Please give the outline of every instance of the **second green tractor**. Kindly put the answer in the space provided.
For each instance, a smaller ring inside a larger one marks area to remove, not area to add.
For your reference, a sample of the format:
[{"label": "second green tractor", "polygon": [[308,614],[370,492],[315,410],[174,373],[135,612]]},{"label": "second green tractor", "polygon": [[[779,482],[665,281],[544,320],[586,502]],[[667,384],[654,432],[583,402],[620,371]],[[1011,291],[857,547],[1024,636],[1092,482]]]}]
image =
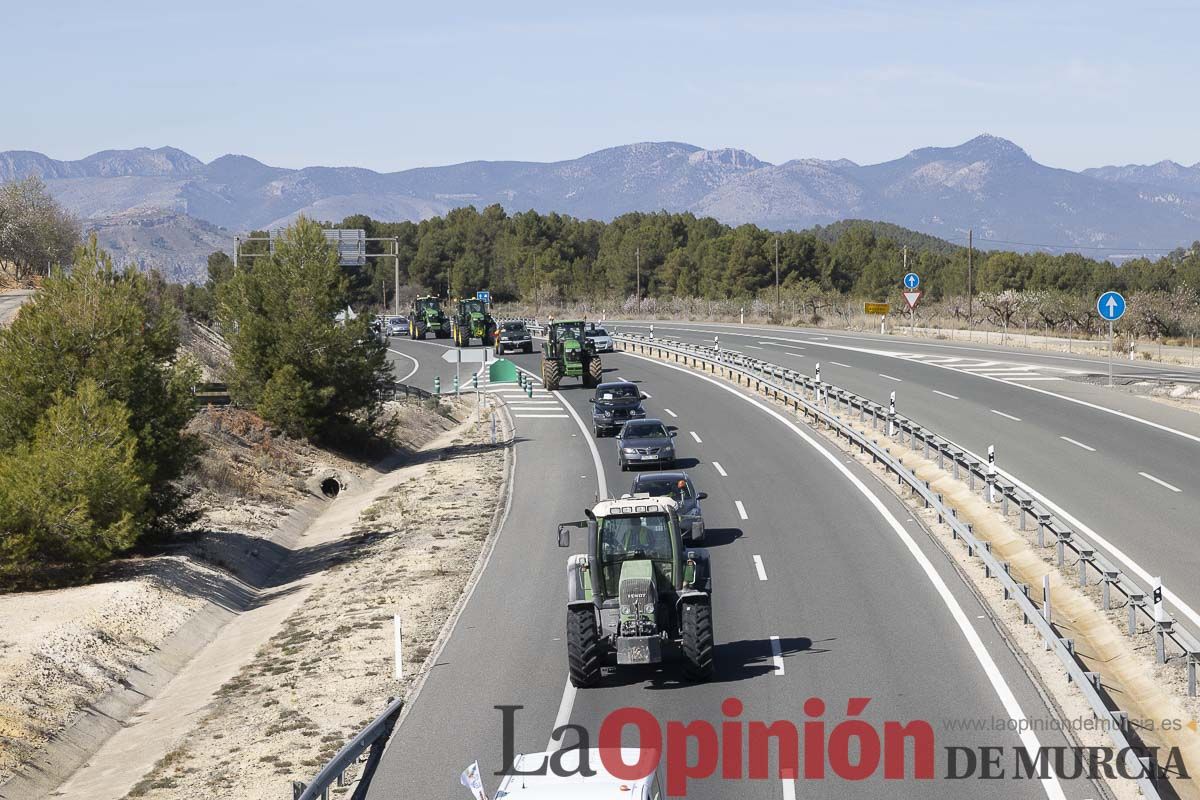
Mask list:
[{"label": "second green tractor", "polygon": [[547,340],[543,345],[542,378],[546,390],[556,390],[564,376],[581,378],[584,386],[589,388],[597,386],[602,381],[602,364],[594,345],[585,335],[585,322],[581,320],[550,321],[546,329]]},{"label": "second green tractor", "polygon": [[489,312],[487,304],[478,298],[458,300],[451,321],[451,334],[456,347],[469,347],[472,339],[479,339],[483,346],[495,345],[496,322]]}]

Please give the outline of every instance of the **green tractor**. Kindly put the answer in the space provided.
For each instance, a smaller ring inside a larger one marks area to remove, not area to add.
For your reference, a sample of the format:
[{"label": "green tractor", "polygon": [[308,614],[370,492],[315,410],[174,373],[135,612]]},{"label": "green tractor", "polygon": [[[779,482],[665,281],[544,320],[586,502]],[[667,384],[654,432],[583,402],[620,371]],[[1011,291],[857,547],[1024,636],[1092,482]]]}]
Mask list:
[{"label": "green tractor", "polygon": [[451,331],[451,324],[442,309],[441,302],[436,296],[425,296],[414,299],[409,315],[409,334],[411,339],[425,338],[427,332],[433,332],[436,338],[449,338]]},{"label": "green tractor", "polygon": [[490,314],[486,303],[477,298],[457,300],[457,309],[452,321],[452,337],[457,347],[469,347],[473,338],[477,338],[483,346],[491,346],[495,344],[496,322]]},{"label": "green tractor", "polygon": [[585,323],[581,320],[549,322],[546,330],[547,340],[543,345],[542,376],[544,387],[548,390],[556,390],[563,376],[581,378],[585,387],[595,387],[602,381],[602,363],[593,343],[588,340],[585,334]]},{"label": "green tractor", "polygon": [[588,553],[572,555],[568,561],[567,651],[570,682],[577,687],[592,687],[600,681],[602,664],[614,653],[617,666],[661,663],[665,652],[676,651],[682,656],[682,674],[691,681],[707,680],[712,675],[714,663],[714,637],[711,575],[708,553],[703,548],[684,547],[679,525],[678,506],[672,498],[637,494],[618,500],[603,500],[587,513],[588,520],[559,524],[558,546],[570,547],[570,527],[587,529]]}]

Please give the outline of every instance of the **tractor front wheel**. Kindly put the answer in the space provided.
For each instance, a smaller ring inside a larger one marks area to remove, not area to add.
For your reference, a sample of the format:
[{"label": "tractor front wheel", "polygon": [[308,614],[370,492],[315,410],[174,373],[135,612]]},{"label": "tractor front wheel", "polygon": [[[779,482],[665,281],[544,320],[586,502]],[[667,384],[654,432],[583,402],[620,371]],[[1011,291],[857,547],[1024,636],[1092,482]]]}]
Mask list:
[{"label": "tractor front wheel", "polygon": [[544,388],[548,391],[553,391],[558,389],[562,374],[562,364],[556,360],[547,359],[543,361],[542,370],[542,376]]},{"label": "tractor front wheel", "polygon": [[567,639],[569,674],[572,685],[578,688],[587,688],[596,685],[600,681],[602,652],[594,607],[568,609],[567,630]]},{"label": "tractor front wheel", "polygon": [[688,602],[683,605],[681,617],[682,647],[685,656],[684,673],[689,680],[702,681],[711,677],[713,670],[714,642],[714,634],[711,605],[707,602]]},{"label": "tractor front wheel", "polygon": [[588,387],[594,387],[599,385],[602,380],[602,364],[599,357],[594,357],[589,359],[585,376],[584,385]]}]

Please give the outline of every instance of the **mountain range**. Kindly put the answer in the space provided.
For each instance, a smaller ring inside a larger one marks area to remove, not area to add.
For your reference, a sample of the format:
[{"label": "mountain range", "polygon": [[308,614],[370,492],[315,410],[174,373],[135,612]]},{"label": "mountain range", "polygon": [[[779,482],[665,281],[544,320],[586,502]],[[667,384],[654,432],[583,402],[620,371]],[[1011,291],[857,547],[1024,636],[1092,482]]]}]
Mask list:
[{"label": "mountain range", "polygon": [[864,166],[849,160],[797,159],[774,165],[736,148],[709,150],[678,142],[647,142],[611,148],[561,162],[479,161],[385,173],[350,167],[279,168],[243,155],[226,155],[206,163],[174,147],[103,151],[76,161],[60,161],[29,150],[0,152],[0,182],[38,174],[55,197],[82,220],[118,258],[158,268],[177,281],[203,277],[205,257],[216,248],[230,250],[235,233],[280,227],[302,214],[322,220],[338,220],[359,212],[381,220],[420,220],[463,205],[501,204],[511,212],[532,209],[606,220],[628,211],[689,211],[731,224],[752,223],[772,228],[802,228],[852,218],[886,221],[963,244],[969,227],[981,247],[1080,249],[1092,256],[1117,258],[1188,244],[1200,238],[1200,164],[1185,166],[1167,160],[1151,165],[1103,166],[1078,172],[1041,165],[1013,142],[986,134],[954,147],[923,147],[894,160]]}]

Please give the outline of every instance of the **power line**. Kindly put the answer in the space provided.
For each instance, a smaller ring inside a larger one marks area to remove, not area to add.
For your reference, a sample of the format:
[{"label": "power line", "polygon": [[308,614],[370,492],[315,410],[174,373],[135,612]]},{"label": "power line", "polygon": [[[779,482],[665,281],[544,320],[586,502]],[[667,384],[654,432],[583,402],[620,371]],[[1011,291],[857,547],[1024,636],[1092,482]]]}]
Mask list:
[{"label": "power line", "polygon": [[[1067,245],[1043,243],[1034,243],[995,239],[980,237],[979,241],[993,243],[1061,250],[1118,251],[1131,251],[1161,253],[1167,253],[1187,248],[1183,245],[1177,245],[1172,247],[1156,248],[1117,245],[1107,246],[1086,246],[1071,244]],[[968,237],[955,236],[954,240],[962,240]]]}]

